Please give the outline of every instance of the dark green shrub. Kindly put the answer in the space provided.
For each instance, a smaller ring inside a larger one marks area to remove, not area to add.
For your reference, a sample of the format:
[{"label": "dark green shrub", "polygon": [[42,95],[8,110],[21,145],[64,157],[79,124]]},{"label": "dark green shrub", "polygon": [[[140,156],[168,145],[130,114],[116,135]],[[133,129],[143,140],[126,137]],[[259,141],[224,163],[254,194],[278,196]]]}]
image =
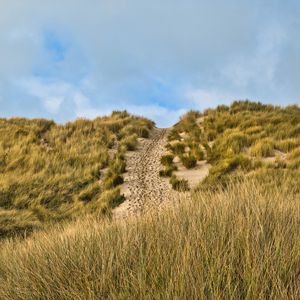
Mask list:
[{"label": "dark green shrub", "polygon": [[184,166],[188,169],[194,168],[195,167],[197,163],[197,159],[192,155],[182,155],[181,154],[180,159]]},{"label": "dark green shrub", "polygon": [[173,174],[170,180],[170,184],[171,184],[173,189],[177,191],[182,192],[189,191],[190,189],[189,185],[187,180],[183,179],[179,179],[174,175]]},{"label": "dark green shrub", "polygon": [[119,174],[111,173],[113,172],[108,172],[105,177],[105,178],[103,182],[103,186],[105,190],[113,188],[123,183],[124,181],[123,177]]},{"label": "dark green shrub", "polygon": [[180,140],[181,137],[180,136],[178,132],[179,131],[177,131],[174,129],[172,129],[168,136],[168,141],[179,140]]},{"label": "dark green shrub", "polygon": [[161,164],[165,166],[170,166],[173,162],[174,156],[169,154],[170,155],[165,155],[161,157]]},{"label": "dark green shrub", "polygon": [[149,136],[149,129],[146,127],[141,127],[143,128],[139,128],[137,134],[138,132],[138,136],[144,138],[148,138]]},{"label": "dark green shrub", "polygon": [[184,153],[185,151],[185,144],[180,142],[178,142],[176,143],[171,146],[174,153],[174,154],[179,155]]},{"label": "dark green shrub", "polygon": [[174,170],[175,172],[177,169],[178,168],[174,165],[170,165],[172,166],[168,166],[164,169],[159,171],[159,176],[162,177],[171,177]]}]

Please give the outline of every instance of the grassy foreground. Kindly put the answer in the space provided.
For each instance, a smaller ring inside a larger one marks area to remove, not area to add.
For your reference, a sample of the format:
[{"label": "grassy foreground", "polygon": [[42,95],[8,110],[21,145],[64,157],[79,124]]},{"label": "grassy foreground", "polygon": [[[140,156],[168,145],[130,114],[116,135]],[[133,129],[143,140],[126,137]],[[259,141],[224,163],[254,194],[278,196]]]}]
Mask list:
[{"label": "grassy foreground", "polygon": [[186,199],[173,208],[156,215],[148,215],[127,221],[114,221],[101,224],[93,218],[79,220],[67,227],[54,228],[46,233],[38,233],[23,241],[6,240],[0,247],[0,299],[300,299],[300,214],[299,195],[290,189],[285,189],[285,182],[280,186],[267,187],[258,181],[249,180],[238,184],[230,184],[226,190],[217,189],[213,192],[196,192],[191,201]]}]

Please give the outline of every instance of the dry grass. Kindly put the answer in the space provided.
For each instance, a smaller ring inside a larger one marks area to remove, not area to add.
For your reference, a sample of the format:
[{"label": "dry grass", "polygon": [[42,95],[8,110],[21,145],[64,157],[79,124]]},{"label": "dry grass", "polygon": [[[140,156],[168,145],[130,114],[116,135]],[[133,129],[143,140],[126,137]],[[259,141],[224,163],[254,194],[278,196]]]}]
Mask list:
[{"label": "dry grass", "polygon": [[[271,168],[279,169],[300,170],[300,159],[296,156],[300,149],[300,108],[297,106],[280,107],[276,106],[247,101],[235,101],[229,106],[219,106],[215,109],[208,109],[202,113],[193,111],[186,114],[181,119],[174,127],[170,133],[170,139],[174,145],[179,142],[182,149],[189,145],[189,154],[195,156],[197,160],[205,158],[212,166],[207,179],[202,184],[211,186],[221,181],[225,182],[229,176],[234,177],[242,171],[245,176],[254,171],[258,174],[267,168],[271,172]],[[198,156],[193,153],[194,149],[191,145],[198,145],[198,149],[204,150],[204,154]],[[169,147],[170,151],[176,154],[177,149],[173,147]],[[278,153],[280,151],[281,162],[275,158]],[[298,181],[300,185],[300,179],[298,175]],[[274,156],[274,160],[269,159]]]},{"label": "dry grass", "polygon": [[132,220],[101,223],[95,218],[81,220],[66,227],[54,228],[47,233],[39,233],[24,241],[6,241],[1,245],[0,256],[0,299],[169,299],[300,299],[300,232],[299,228],[300,220],[299,194],[284,188],[285,184],[279,187],[276,184],[269,188],[257,181],[248,181],[231,184],[227,190],[194,194],[192,200],[186,200],[171,209],[155,215],[147,215]]},{"label": "dry grass", "polygon": [[[102,204],[94,210],[100,211],[109,209],[109,203],[114,203],[108,196],[108,204],[103,202],[107,197],[100,196],[108,189],[113,188],[122,182],[122,174],[126,168],[124,153],[127,149],[131,150],[137,145],[137,136],[147,136],[147,132],[153,127],[153,123],[145,118],[131,116],[126,112],[116,112],[110,116],[98,118],[94,120],[79,119],[64,125],[59,125],[45,119],[35,119],[31,120],[22,118],[0,119],[0,238],[15,234],[29,234],[32,230],[41,228],[48,223],[71,219],[84,212],[87,203],[92,202]],[[120,146],[113,157],[111,148],[117,145],[117,139]],[[117,203],[121,196],[115,194]]]}]

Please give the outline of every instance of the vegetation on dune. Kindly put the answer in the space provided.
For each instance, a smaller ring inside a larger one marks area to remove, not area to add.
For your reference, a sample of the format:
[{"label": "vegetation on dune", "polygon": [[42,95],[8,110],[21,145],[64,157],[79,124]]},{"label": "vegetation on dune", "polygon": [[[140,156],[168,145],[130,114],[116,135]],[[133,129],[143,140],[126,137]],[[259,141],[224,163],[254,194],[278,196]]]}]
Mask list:
[{"label": "vegetation on dune", "polygon": [[161,157],[161,164],[165,166],[169,166],[172,165],[174,157],[173,155],[165,155]]},{"label": "vegetation on dune", "polygon": [[190,190],[190,188],[187,180],[183,179],[178,179],[176,175],[172,175],[169,182],[172,186],[173,189],[179,192],[185,192]]},{"label": "vegetation on dune", "polygon": [[[193,166],[186,162],[186,157],[194,156],[198,160],[206,159],[212,166],[208,177],[201,183],[202,187],[212,186],[221,182],[225,183],[229,177],[237,177],[241,175],[254,176],[266,170],[265,177],[272,173],[272,169],[280,169],[288,174],[297,170],[300,185],[300,158],[297,154],[300,149],[300,108],[296,106],[288,106],[284,108],[271,105],[265,105],[258,102],[242,101],[236,101],[230,106],[221,105],[214,109],[208,109],[203,113],[192,111],[183,116],[170,133],[168,150],[182,158],[183,164],[188,168]],[[176,148],[179,143],[181,151]],[[195,152],[195,144],[198,148]]]},{"label": "vegetation on dune", "polygon": [[[100,117],[93,120],[80,119],[63,125],[56,124],[52,121],[37,119],[30,120],[21,118],[0,119],[0,237],[27,232],[27,234],[34,229],[43,227],[47,223],[72,218],[77,215],[84,213],[87,203],[92,202],[98,203],[101,198],[99,210],[111,207],[106,203],[115,203],[109,196],[101,197],[106,190],[111,189],[122,183],[122,173],[126,170],[125,151],[135,149],[138,137],[148,136],[146,132],[152,129],[154,123],[144,118],[131,116],[126,112],[115,111],[108,117]],[[118,203],[121,196],[114,192]],[[116,154],[112,154],[112,147],[117,148]],[[107,198],[108,202],[103,201]],[[94,205],[95,210],[98,208]]]},{"label": "vegetation on dune", "polygon": [[194,168],[196,166],[197,162],[197,161],[196,157],[190,154],[184,154],[180,156],[180,159],[183,165],[188,169]]},{"label": "vegetation on dune", "polygon": [[229,106],[221,106],[203,112],[192,111],[183,116],[168,135],[168,154],[161,157],[160,176],[167,177],[174,190],[184,192],[191,190],[188,181],[175,176],[178,160],[187,169],[195,167],[198,161],[207,160],[211,165],[208,176],[190,193],[178,193],[172,207],[124,220],[104,217],[125,199],[120,190],[126,168],[126,152],[136,149],[139,138],[148,136],[154,124],[145,118],[131,116],[126,112],[113,112],[111,116],[99,118],[92,121],[82,119],[62,125],[46,120],[0,119],[0,237],[11,237],[0,241],[0,299],[224,299],[299,299],[300,225],[300,108],[294,105],[283,108],[246,101],[238,101]]},{"label": "vegetation on dune", "polygon": [[288,188],[293,178],[286,177],[280,187],[272,180],[269,185],[259,179],[230,183],[225,191],[221,186],[214,191],[193,193],[191,201],[186,199],[176,206],[157,214],[145,215],[127,222],[119,221],[101,223],[94,218],[81,219],[72,224],[36,234],[24,241],[6,241],[2,246],[0,252],[0,299],[7,299],[300,299],[299,276],[300,246],[299,224],[300,220],[299,197],[293,190]]}]

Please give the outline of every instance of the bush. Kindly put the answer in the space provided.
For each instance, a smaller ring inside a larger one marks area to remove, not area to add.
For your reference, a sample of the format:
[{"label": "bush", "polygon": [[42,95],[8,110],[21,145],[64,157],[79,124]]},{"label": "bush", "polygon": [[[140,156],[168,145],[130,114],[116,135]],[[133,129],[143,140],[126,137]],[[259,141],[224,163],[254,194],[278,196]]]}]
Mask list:
[{"label": "bush", "polygon": [[245,147],[249,146],[250,142],[250,141],[249,137],[245,134],[240,132],[233,132],[224,137],[225,142],[224,145],[227,151],[228,150],[229,150],[235,154],[239,154]]},{"label": "bush", "polygon": [[159,176],[162,177],[171,177],[174,170],[175,172],[177,169],[177,167],[173,165],[170,166],[168,166],[164,169],[159,171]]},{"label": "bush", "polygon": [[143,128],[139,128],[138,131],[138,136],[144,138],[148,138],[149,136],[149,129],[146,127],[141,127]]},{"label": "bush", "polygon": [[217,136],[217,132],[215,130],[211,129],[210,129],[206,131],[205,130],[206,139],[207,141],[211,141],[215,140]]},{"label": "bush", "polygon": [[189,185],[187,180],[183,179],[179,179],[174,175],[173,174],[170,180],[170,184],[171,184],[173,189],[177,191],[182,192],[188,191],[190,190]]},{"label": "bush", "polygon": [[116,158],[111,164],[110,169],[112,172],[120,174],[124,173],[126,170],[126,164],[125,160],[120,158]]},{"label": "bush", "polygon": [[125,146],[128,151],[134,151],[136,148],[138,144],[137,137],[137,136],[138,135],[134,134],[132,135],[131,135],[122,139],[121,141],[121,145]]},{"label": "bush", "polygon": [[122,176],[118,174],[110,173],[109,173],[104,180],[103,185],[104,189],[107,190],[115,187],[121,184],[123,184],[124,180]]},{"label": "bush", "polygon": [[205,154],[204,153],[200,148],[198,144],[191,144],[190,146],[189,144],[190,150],[190,154],[195,157],[199,161],[204,159],[205,158]]},{"label": "bush", "polygon": [[173,128],[168,136],[168,141],[180,140],[181,137],[180,136],[178,132],[178,131]]},{"label": "bush", "polygon": [[179,155],[185,152],[185,144],[180,142],[178,142],[176,143],[171,146],[172,150],[175,153],[173,154]]},{"label": "bush", "polygon": [[172,155],[165,155],[161,157],[161,164],[165,166],[170,166],[173,162],[174,156]]},{"label": "bush", "polygon": [[195,167],[197,163],[197,159],[192,155],[182,155],[181,154],[180,159],[184,166],[188,169],[194,168]]},{"label": "bush", "polygon": [[243,155],[237,155],[233,157],[225,159],[220,161],[211,168],[209,174],[213,175],[217,178],[219,178],[224,175],[234,171],[235,170],[239,167],[244,171],[248,171],[252,169],[254,165],[250,159]]}]

